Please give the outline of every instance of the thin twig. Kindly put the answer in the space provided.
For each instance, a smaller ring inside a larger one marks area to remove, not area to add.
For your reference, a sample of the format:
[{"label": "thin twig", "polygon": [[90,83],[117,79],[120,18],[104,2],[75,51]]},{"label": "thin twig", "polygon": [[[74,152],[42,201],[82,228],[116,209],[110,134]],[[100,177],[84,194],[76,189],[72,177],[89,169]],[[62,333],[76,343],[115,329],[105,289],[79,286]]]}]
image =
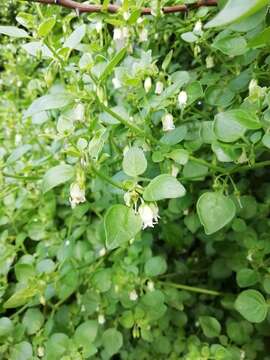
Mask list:
[{"label": "thin twig", "polygon": [[[110,4],[105,8],[103,5],[85,4],[79,3],[75,1],[71,0],[27,0],[37,2],[43,4],[49,4],[61,6],[66,8],[75,10],[78,14],[83,13],[90,13],[101,12],[106,11],[110,13],[114,13],[118,12],[121,8],[121,6]],[[186,12],[191,9],[200,7],[205,6],[217,6],[217,0],[200,0],[193,4],[186,4],[178,5],[163,7],[162,10],[163,13],[166,14],[181,12]],[[148,7],[143,7],[141,10],[141,15],[152,15],[152,9]]]}]

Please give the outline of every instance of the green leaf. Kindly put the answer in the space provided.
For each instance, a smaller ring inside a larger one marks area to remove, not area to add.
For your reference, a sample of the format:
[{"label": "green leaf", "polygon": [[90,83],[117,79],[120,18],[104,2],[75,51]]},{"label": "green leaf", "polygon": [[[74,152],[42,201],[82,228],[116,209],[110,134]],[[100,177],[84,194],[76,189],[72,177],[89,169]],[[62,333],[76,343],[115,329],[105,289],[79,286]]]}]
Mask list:
[{"label": "green leaf", "polygon": [[24,30],[14,26],[0,26],[0,34],[2,34],[13,37],[18,38],[24,38],[29,37],[28,33]]},{"label": "green leaf", "polygon": [[262,141],[263,145],[269,149],[270,149],[270,133],[267,133],[263,136]]},{"label": "green leaf", "polygon": [[221,229],[231,221],[234,217],[236,212],[236,208],[233,201],[229,198],[220,193],[211,192],[207,192],[201,195],[197,203],[197,210],[201,224],[204,226],[205,232],[207,235],[211,235]]},{"label": "green leaf", "polygon": [[248,46],[252,48],[261,47],[259,46],[264,46],[270,43],[270,27],[267,28],[261,32],[249,41]]},{"label": "green leaf", "polygon": [[140,148],[136,147],[132,147],[125,153],[123,161],[123,169],[126,174],[132,177],[135,177],[142,174],[146,171],[147,165],[147,161],[145,157],[144,153]]},{"label": "green leaf", "polygon": [[228,0],[224,8],[219,12],[215,18],[208,22],[205,26],[205,28],[210,28],[220,26],[224,26],[233,22],[238,21],[247,17],[253,14],[258,11],[263,7],[268,5],[268,0]]},{"label": "green leaf", "polygon": [[218,139],[224,142],[228,143],[237,141],[239,138],[243,137],[247,129],[242,124],[237,121],[234,110],[230,110],[230,111],[220,113],[215,116],[214,125],[214,132]]},{"label": "green leaf", "polygon": [[179,143],[185,139],[187,132],[187,128],[185,125],[181,125],[181,126],[175,128],[175,129],[164,134],[160,140],[161,143],[165,145],[175,145]]},{"label": "green leaf", "polygon": [[241,268],[237,273],[236,279],[239,286],[240,287],[248,287],[253,285],[256,284],[259,279],[258,280],[258,275],[256,271],[252,269],[245,268]]},{"label": "green leaf", "polygon": [[172,159],[177,163],[181,165],[185,165],[188,161],[189,155],[188,151],[184,149],[175,149],[167,155],[168,157]]},{"label": "green leaf", "polygon": [[40,310],[36,308],[29,308],[24,315],[22,322],[26,329],[26,331],[28,335],[32,335],[36,333],[41,327],[42,326],[44,321],[44,317]]},{"label": "green leaf", "polygon": [[102,335],[102,343],[106,351],[110,357],[115,354],[120,350],[123,345],[123,337],[121,333],[117,330],[113,328],[108,328],[110,329],[105,330],[103,334]]},{"label": "green leaf", "polygon": [[78,347],[82,346],[84,351],[85,355],[87,358],[92,355],[97,351],[95,345],[94,347],[93,343],[97,335],[98,328],[98,324],[97,321],[93,320],[88,320],[78,326],[75,332],[74,336],[74,340],[76,344]]},{"label": "green leaf", "polygon": [[7,158],[6,162],[8,165],[15,162],[21,158],[32,149],[32,146],[28,144],[24,144],[26,145],[22,145],[14,149],[8,158]]},{"label": "green leaf", "polygon": [[150,277],[157,276],[166,272],[167,268],[167,264],[164,258],[160,256],[156,256],[147,260],[147,261],[145,264],[144,270],[146,275]]},{"label": "green leaf", "polygon": [[32,347],[30,343],[25,341],[23,341],[11,347],[10,358],[8,359],[13,360],[32,360],[33,358],[33,354]]},{"label": "green leaf", "polygon": [[53,188],[70,180],[74,177],[75,173],[75,172],[74,168],[70,165],[64,164],[60,165],[59,165],[52,168],[47,171],[43,178],[42,188],[44,193],[45,193],[52,189]]},{"label": "green leaf", "polygon": [[32,116],[37,113],[47,110],[59,109],[67,105],[71,102],[71,99],[67,94],[63,93],[59,93],[55,94],[45,95],[35,100],[26,111],[24,114],[24,118]]},{"label": "green leaf", "polygon": [[121,62],[124,57],[126,53],[126,48],[122,48],[113,58],[106,66],[99,78],[99,81],[102,82],[111,74],[116,66]]},{"label": "green leaf", "polygon": [[26,287],[21,289],[20,289],[13,294],[3,305],[5,309],[15,308],[23,305],[30,301],[33,297],[37,295],[38,291],[38,290],[31,287]]},{"label": "green leaf", "polygon": [[148,185],[143,192],[143,196],[144,200],[149,201],[156,201],[164,199],[177,198],[182,197],[187,193],[184,187],[175,177],[166,174],[162,174],[154,178]]},{"label": "green leaf", "polygon": [[0,338],[6,337],[7,336],[11,333],[13,329],[13,325],[12,321],[8,318],[7,317],[3,317],[1,318],[0,319]]},{"label": "green leaf", "polygon": [[56,23],[56,19],[54,18],[51,18],[47,19],[40,24],[38,30],[38,35],[41,37],[46,37],[51,31],[55,25]]},{"label": "green leaf", "polygon": [[214,317],[208,316],[200,316],[199,319],[200,326],[202,327],[203,332],[206,337],[211,338],[218,337],[220,334],[221,330],[221,326],[218,320],[217,321]]},{"label": "green leaf", "polygon": [[235,302],[235,309],[247,320],[253,323],[259,323],[265,320],[268,310],[268,306],[262,294],[256,290],[245,290],[239,294]]},{"label": "green leaf", "polygon": [[244,37],[240,36],[230,35],[229,35],[221,37],[219,35],[214,41],[212,45],[213,47],[214,48],[219,50],[223,53],[230,56],[238,56],[244,54],[247,50],[247,43]]},{"label": "green leaf", "polygon": [[114,249],[126,243],[135,237],[137,233],[141,230],[142,223],[140,217],[134,213],[134,210],[127,207],[123,205],[113,205],[107,212],[104,219],[104,223],[106,236],[106,245],[109,250]]},{"label": "green leaf", "polygon": [[86,26],[84,25],[80,25],[82,26],[77,27],[72,33],[66,40],[63,45],[63,48],[75,49],[78,46],[85,35],[86,31]]}]

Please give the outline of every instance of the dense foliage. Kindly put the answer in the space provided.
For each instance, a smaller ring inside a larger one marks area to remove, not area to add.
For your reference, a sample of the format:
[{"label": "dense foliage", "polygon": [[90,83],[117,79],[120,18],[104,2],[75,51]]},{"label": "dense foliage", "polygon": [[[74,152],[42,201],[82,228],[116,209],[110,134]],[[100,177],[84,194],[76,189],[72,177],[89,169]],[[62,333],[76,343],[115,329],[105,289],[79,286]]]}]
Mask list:
[{"label": "dense foliage", "polygon": [[1,6],[0,99],[1,130],[0,135],[0,302],[0,358],[14,360],[46,359],[53,360],[107,359],[232,360],[269,359],[270,315],[269,311],[270,281],[270,179],[270,106],[268,1],[258,0],[219,1],[219,8],[201,7],[184,14],[163,15],[160,10],[163,3],[151,1],[153,16],[140,17],[141,1],[125,0],[118,14],[99,13],[79,15],[62,7],[12,1]]}]

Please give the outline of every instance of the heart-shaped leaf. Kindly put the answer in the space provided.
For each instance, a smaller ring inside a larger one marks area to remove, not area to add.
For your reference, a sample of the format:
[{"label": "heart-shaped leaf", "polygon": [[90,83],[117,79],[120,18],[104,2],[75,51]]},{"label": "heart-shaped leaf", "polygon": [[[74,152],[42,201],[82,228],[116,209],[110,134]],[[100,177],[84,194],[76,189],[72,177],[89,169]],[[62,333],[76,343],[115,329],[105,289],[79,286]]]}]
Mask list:
[{"label": "heart-shaped leaf", "polygon": [[186,193],[184,186],[174,177],[170,175],[166,174],[162,174],[153,179],[148,185],[145,189],[143,195],[144,200],[149,201],[156,201],[164,199],[176,198],[184,196]]},{"label": "heart-shaped leaf", "polygon": [[206,235],[210,235],[216,232],[222,228],[226,225],[232,220],[235,215],[236,209],[234,202],[229,198],[220,193],[211,192],[207,192],[201,195],[197,203],[197,210],[199,217],[200,221],[204,227]]}]

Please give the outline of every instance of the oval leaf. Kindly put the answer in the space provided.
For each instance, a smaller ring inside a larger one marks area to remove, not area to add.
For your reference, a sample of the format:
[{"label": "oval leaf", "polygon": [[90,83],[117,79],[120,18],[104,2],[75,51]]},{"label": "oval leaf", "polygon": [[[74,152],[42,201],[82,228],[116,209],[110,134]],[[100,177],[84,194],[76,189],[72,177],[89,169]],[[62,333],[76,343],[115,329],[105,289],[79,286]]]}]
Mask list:
[{"label": "oval leaf", "polygon": [[184,187],[175,177],[166,174],[162,174],[153,179],[144,190],[143,195],[144,200],[149,201],[156,201],[164,199],[177,198],[182,197],[187,193]]},{"label": "oval leaf", "polygon": [[252,290],[246,290],[239,294],[235,302],[235,307],[238,312],[247,320],[253,323],[259,323],[265,320],[268,311],[268,307],[266,302],[263,296],[260,292],[250,289]]},{"label": "oval leaf", "polygon": [[123,161],[123,169],[126,174],[133,177],[137,176],[145,172],[145,171],[147,167],[147,161],[143,152],[140,148],[136,147],[132,147],[125,153]]},{"label": "oval leaf", "polygon": [[119,204],[111,207],[107,212],[105,216],[104,222],[106,238],[106,247],[110,250],[114,249],[129,241],[135,237],[137,233],[141,230],[142,222],[139,216],[134,213],[133,209],[127,207]]},{"label": "oval leaf", "polygon": [[43,192],[45,193],[55,187],[70,180],[74,175],[74,169],[71,165],[63,164],[64,165],[59,165],[52,168],[47,171],[43,178],[43,185],[42,183]]},{"label": "oval leaf", "polygon": [[205,28],[210,28],[214,27],[223,26],[231,23],[245,18],[255,13],[268,4],[268,0],[229,0],[223,9],[219,12],[215,18],[208,22],[205,26]]}]

